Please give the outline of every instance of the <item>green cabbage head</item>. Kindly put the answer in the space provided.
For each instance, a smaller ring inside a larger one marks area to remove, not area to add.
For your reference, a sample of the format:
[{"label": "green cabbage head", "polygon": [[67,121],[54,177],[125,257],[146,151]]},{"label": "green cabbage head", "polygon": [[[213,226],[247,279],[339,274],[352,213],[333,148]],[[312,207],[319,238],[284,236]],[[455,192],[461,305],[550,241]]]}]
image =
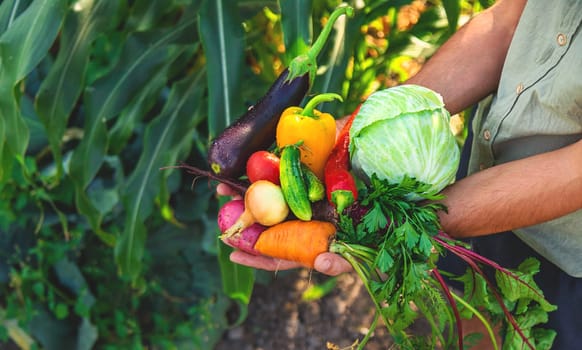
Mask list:
[{"label": "green cabbage head", "polygon": [[393,183],[398,183],[406,176],[414,178],[419,181],[432,186],[428,192],[435,195],[454,180],[460,158],[460,151],[450,127],[450,114],[444,107],[442,97],[432,90],[416,85],[403,85],[374,92],[363,104],[350,129],[350,153],[352,165],[355,173],[366,181],[374,174]]}]

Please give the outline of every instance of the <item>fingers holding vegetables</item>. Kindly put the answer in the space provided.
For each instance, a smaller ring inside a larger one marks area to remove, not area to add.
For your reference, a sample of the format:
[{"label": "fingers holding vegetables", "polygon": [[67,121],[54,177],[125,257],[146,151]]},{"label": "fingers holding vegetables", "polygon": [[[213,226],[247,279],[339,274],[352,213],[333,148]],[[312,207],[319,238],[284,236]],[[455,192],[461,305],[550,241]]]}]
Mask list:
[{"label": "fingers holding vegetables", "polygon": [[310,221],[290,220],[266,229],[259,237],[254,248],[261,254],[275,259],[276,260],[255,259],[247,256],[238,258],[245,264],[265,269],[277,269],[292,268],[300,266],[312,268],[320,272],[331,276],[335,276],[352,270],[352,265],[341,256],[330,252],[331,247],[335,246],[334,239],[336,230],[334,225],[328,222],[314,220]]},{"label": "fingers holding vegetables", "polygon": [[331,276],[336,276],[348,272],[352,271],[353,269],[349,262],[337,254],[333,253],[326,252],[318,255],[314,262],[314,269],[319,272]]},{"label": "fingers holding vegetables", "polygon": [[302,265],[296,262],[285,260],[278,259],[262,255],[255,255],[247,253],[241,250],[236,250],[231,253],[229,257],[231,262],[238,264],[243,265],[254,268],[269,271],[280,271],[299,268],[303,267]]},{"label": "fingers holding vegetables", "polygon": [[[342,129],[336,141],[335,132],[335,124],[329,126],[333,132],[333,146],[326,157],[321,158],[324,162],[324,175],[325,183],[302,161],[301,150],[305,143],[300,132],[286,141],[299,141],[293,144],[285,145],[279,149],[280,157],[266,150],[255,151],[249,158],[246,165],[247,175],[251,183],[245,194],[244,201],[239,201],[235,221],[230,220],[228,226],[221,224],[222,240],[226,243],[251,254],[259,254],[287,261],[293,261],[303,266],[314,268],[317,256],[327,252],[331,241],[337,231],[334,223],[313,219],[313,211],[312,204],[325,198],[327,190],[328,199],[340,212],[355,201],[357,194],[356,186],[349,170],[348,131],[357,110]],[[331,263],[336,255],[332,255],[321,261],[321,269],[331,274],[341,273],[347,270],[346,264]],[[259,222],[260,229],[249,230]],[[261,266],[265,265],[265,260],[259,259]],[[341,257],[336,258],[348,265]],[[323,99],[335,99],[328,96]],[[322,206],[314,205],[316,209]],[[292,217],[286,217],[292,212]],[[242,203],[244,208],[239,208]]]},{"label": "fingers holding vegetables", "polygon": [[216,191],[217,195],[222,196],[229,196],[233,198],[234,199],[241,199],[242,197],[240,193],[239,193],[234,189],[230,186],[224,183],[219,183],[216,188]]},{"label": "fingers holding vegetables", "polygon": [[[261,255],[253,255],[240,250],[236,250],[230,254],[230,260],[235,263],[263,270],[272,271],[279,271],[299,268],[304,267],[299,263],[287,260],[279,259]],[[351,271],[352,269],[351,265],[339,255],[333,253],[325,252],[317,256],[314,263],[314,270],[329,276],[336,276]]]}]

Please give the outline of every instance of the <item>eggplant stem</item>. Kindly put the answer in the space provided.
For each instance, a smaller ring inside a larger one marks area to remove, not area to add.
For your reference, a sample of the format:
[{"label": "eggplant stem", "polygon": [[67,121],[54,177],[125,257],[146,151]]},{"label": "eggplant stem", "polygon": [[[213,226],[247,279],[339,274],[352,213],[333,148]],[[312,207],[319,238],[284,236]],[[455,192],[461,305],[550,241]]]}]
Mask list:
[{"label": "eggplant stem", "polygon": [[318,37],[311,47],[308,51],[294,58],[290,63],[288,68],[290,72],[285,80],[290,81],[305,74],[309,75],[310,86],[312,86],[317,70],[317,64],[316,59],[323,48],[332,29],[334,24],[338,17],[344,14],[349,17],[353,17],[354,13],[353,7],[347,6],[340,6],[333,11]]},{"label": "eggplant stem", "polygon": [[334,24],[339,17],[344,14],[349,17],[353,17],[354,13],[353,7],[347,6],[342,6],[337,8],[333,11],[318,37],[307,54],[313,61],[323,48],[332,29]]}]

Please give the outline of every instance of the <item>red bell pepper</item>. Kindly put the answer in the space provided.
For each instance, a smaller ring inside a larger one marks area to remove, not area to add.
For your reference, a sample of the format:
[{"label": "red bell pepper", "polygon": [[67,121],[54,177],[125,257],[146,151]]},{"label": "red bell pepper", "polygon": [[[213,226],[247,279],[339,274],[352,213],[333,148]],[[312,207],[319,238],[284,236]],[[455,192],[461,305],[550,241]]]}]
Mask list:
[{"label": "red bell pepper", "polygon": [[344,209],[349,206],[358,198],[358,194],[355,180],[350,170],[351,167],[349,155],[349,130],[355,117],[360,109],[359,105],[352,113],[338,135],[336,142],[332,151],[326,162],[324,173],[324,179],[328,202],[333,205],[340,214]]}]

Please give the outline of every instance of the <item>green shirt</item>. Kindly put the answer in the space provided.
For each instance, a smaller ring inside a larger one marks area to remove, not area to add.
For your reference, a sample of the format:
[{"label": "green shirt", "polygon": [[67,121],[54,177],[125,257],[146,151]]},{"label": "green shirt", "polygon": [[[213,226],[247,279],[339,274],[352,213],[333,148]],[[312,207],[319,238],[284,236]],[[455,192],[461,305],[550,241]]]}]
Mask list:
[{"label": "green shirt", "polygon": [[[499,164],[560,148],[582,139],[582,21],[582,1],[574,0],[529,0],[524,10],[508,52],[497,92],[480,104],[473,123],[474,138],[469,169],[471,173]],[[582,209],[571,214],[539,225],[513,230],[517,235],[534,249],[572,276],[582,277]]]}]

